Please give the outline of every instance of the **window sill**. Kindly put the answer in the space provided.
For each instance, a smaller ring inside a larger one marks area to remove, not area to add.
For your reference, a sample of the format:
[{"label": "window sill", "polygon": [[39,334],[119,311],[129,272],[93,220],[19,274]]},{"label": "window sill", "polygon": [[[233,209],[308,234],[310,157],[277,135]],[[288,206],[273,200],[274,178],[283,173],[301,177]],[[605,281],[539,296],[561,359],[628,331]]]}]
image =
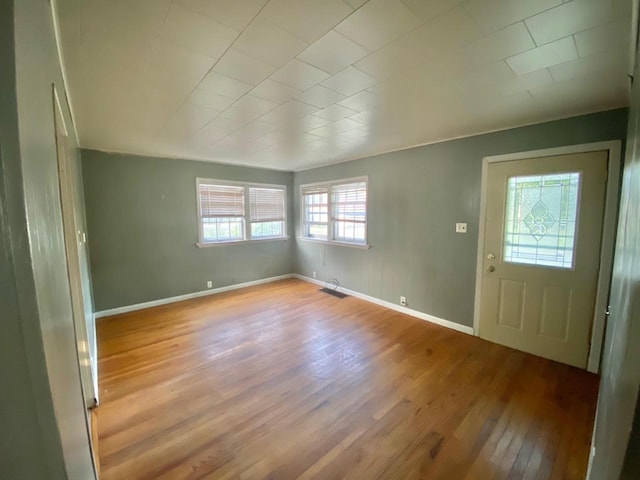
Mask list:
[{"label": "window sill", "polygon": [[328,245],[342,246],[352,248],[367,250],[371,248],[371,245],[367,244],[360,244],[343,242],[337,241],[333,241],[314,239],[303,237],[297,237],[298,240],[304,242],[314,243]]},{"label": "window sill", "polygon": [[240,240],[235,241],[219,242],[201,242],[195,244],[199,248],[217,247],[222,246],[244,244],[260,243],[278,241],[285,241],[289,239],[289,236],[285,236],[281,237],[272,237],[260,239]]}]

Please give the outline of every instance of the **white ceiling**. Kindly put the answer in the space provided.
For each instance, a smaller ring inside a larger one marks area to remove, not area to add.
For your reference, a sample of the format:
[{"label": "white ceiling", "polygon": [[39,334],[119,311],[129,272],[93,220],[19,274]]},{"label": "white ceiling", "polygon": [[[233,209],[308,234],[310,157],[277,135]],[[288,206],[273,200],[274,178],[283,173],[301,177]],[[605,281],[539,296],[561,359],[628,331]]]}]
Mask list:
[{"label": "white ceiling", "polygon": [[251,0],[58,0],[58,11],[69,91],[82,147],[100,150],[227,162],[271,168],[295,170],[446,139],[628,105],[627,79],[632,0]]}]

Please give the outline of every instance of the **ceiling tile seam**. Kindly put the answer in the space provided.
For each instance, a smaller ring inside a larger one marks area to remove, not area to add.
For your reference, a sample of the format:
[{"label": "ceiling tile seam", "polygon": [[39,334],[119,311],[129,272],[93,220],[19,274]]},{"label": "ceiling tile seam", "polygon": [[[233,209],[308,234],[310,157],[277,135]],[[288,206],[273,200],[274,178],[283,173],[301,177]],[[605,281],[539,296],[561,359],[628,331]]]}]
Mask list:
[{"label": "ceiling tile seam", "polygon": [[212,16],[204,12],[199,10],[192,7],[186,2],[178,0],[171,0],[172,6],[176,2],[180,3],[179,7],[184,9],[196,15],[204,17],[207,19],[219,24],[232,30],[237,31],[236,26],[226,23],[219,18],[215,18]]},{"label": "ceiling tile seam", "polygon": [[[365,0],[362,5],[354,9],[354,11],[360,8],[366,4],[369,3],[369,0]],[[343,3],[353,9],[354,7],[345,0],[342,0]]]},{"label": "ceiling tile seam", "polygon": [[[374,50],[370,51],[355,40],[337,31],[335,32],[344,36],[353,42],[359,45],[370,53],[359,59],[358,62],[362,61],[368,58],[394,42],[398,41],[419,29],[434,22],[441,17],[452,11],[456,8],[462,8],[464,11],[478,27],[480,32],[484,33],[483,29],[478,26],[477,22],[469,12],[464,8],[464,4],[463,4],[452,7],[445,11],[426,21],[424,21],[414,28],[406,32],[385,44]],[[509,26],[519,23],[524,20],[519,20],[519,21],[501,28],[495,31],[485,35],[478,39],[479,40],[486,38],[491,34],[500,31]],[[401,0],[401,3],[408,9],[418,18],[420,18],[414,11]],[[354,64],[350,65],[365,74],[374,78],[372,75],[362,70]],[[366,90],[383,82],[376,81],[376,84],[366,88]],[[466,45],[473,43],[474,42],[470,42]],[[369,2],[367,1],[363,6]]]},{"label": "ceiling tile seam", "polygon": [[[289,35],[293,37],[306,45],[302,51],[306,50],[311,44],[305,40],[290,32],[283,27],[268,18],[261,17],[258,19],[268,24],[271,26],[276,28]],[[255,60],[260,62],[267,63],[267,62],[248,53],[243,50],[236,50],[251,58]],[[280,68],[287,64],[286,63],[277,67],[269,63],[267,64],[277,69],[276,71]],[[255,18],[253,18],[249,25],[253,22]],[[297,58],[294,56],[287,61],[289,61],[293,58]],[[265,5],[265,8],[269,3],[268,1]],[[235,43],[236,39],[233,43]]]},{"label": "ceiling tile seam", "polygon": [[575,31],[568,35],[552,40],[538,44],[533,37],[530,31],[529,32],[529,27],[526,21],[532,18],[542,14],[550,10],[561,7],[570,2],[577,1],[575,0],[564,0],[564,2],[559,5],[550,8],[520,20],[525,23],[525,25],[534,42],[538,46],[542,46],[565,38],[570,35],[575,35],[581,33],[613,23],[620,20],[620,19],[616,17],[615,12],[610,20],[604,23],[599,23],[596,25],[592,25],[583,29]]},{"label": "ceiling tile seam", "polygon": [[[359,7],[355,8],[343,0],[343,3],[353,10],[353,11],[340,20],[327,30],[320,38],[330,31],[334,31],[340,35],[344,36],[353,42],[357,44],[363,48],[368,51],[365,47],[354,40],[336,31],[335,28],[343,22],[349,18],[362,8],[370,2],[368,0],[361,5]],[[299,53],[293,58],[303,61],[299,57],[300,54],[306,50],[312,45],[320,39],[317,39],[313,42],[309,43],[304,39],[302,39],[295,34],[291,32],[284,27],[278,24],[275,24],[280,28],[296,38],[308,44],[308,46]],[[276,23],[268,19],[264,19],[273,23]],[[320,69],[320,68],[310,64],[309,65],[314,67]],[[324,71],[327,73],[331,75],[331,73]]]},{"label": "ceiling tile seam", "polygon": [[[306,105],[322,109],[326,108],[330,106],[338,104],[340,102],[350,97],[346,96],[329,88],[319,84],[315,84],[315,85],[306,90],[301,92],[300,94],[293,98],[297,101]],[[344,98],[341,99],[335,102],[333,102],[323,107],[320,107],[316,105],[306,102],[299,98],[309,91],[318,86],[320,86],[335,93],[341,94]]]},{"label": "ceiling tile seam", "polygon": [[[224,137],[225,138],[234,133],[236,133],[243,128],[247,127],[245,126],[250,126],[255,120],[259,120],[258,119],[254,119],[246,123],[243,123],[242,125],[235,129],[230,131],[231,132]],[[247,94],[250,95],[252,95],[253,90],[246,92],[246,94],[239,98],[244,98]],[[288,127],[287,126],[283,126],[281,130],[280,128],[279,131],[287,131]],[[576,38],[576,34],[574,33],[570,34],[574,37],[574,48],[575,46]],[[553,76],[551,74],[549,69],[547,67],[548,73],[549,71],[550,78],[555,80]],[[352,116],[357,116],[357,115],[362,112],[357,112],[351,115]],[[315,85],[304,91],[307,91],[312,88],[313,88],[319,84],[315,84]],[[332,122],[328,125],[333,125],[333,124],[338,122],[339,120]],[[274,126],[278,123],[281,124],[280,122],[271,122]],[[580,31],[589,30],[595,27],[591,27],[586,29]],[[307,104],[304,102],[302,102],[298,99],[295,100],[301,103],[303,103]],[[353,67],[359,70],[359,68],[355,66]],[[269,112],[267,112],[266,112],[262,114],[265,115]],[[217,118],[219,116],[217,115],[213,118]],[[369,90],[374,87],[372,86],[373,87],[366,89]],[[531,95],[531,93],[529,90],[529,95]],[[230,77],[229,75],[229,78],[233,78],[235,77]],[[234,103],[231,105],[235,105],[235,101]],[[212,58],[212,62],[214,59],[215,58]],[[509,27],[505,27],[503,28],[507,28]],[[253,83],[255,82],[251,82],[249,83]],[[530,31],[529,34],[531,35]],[[383,47],[380,48],[384,48],[384,45]],[[527,29],[529,28],[527,27],[526,27]],[[367,73],[365,72],[364,72],[365,74]],[[274,80],[273,80],[274,82],[276,81]],[[553,40],[556,41],[558,40]],[[535,45],[535,40],[534,43]],[[572,61],[574,60],[569,60]],[[562,64],[557,64],[560,65]],[[276,108],[278,107],[273,107]],[[270,112],[271,110],[268,111]],[[310,130],[305,130],[308,131]]]},{"label": "ceiling tile seam", "polygon": [[[576,45],[574,35],[573,33],[554,40],[550,42],[545,43],[541,45],[536,46],[505,58],[505,61],[523,54],[537,49],[555,42],[558,42],[566,39],[570,37],[572,38],[572,40],[576,55],[576,58],[569,60],[566,62],[562,62],[554,65],[560,65],[572,61],[574,61],[580,58],[578,54],[577,46]],[[543,70],[541,68],[533,71]]]},{"label": "ceiling tile seam", "polygon": [[[487,33],[479,22],[475,17],[468,9],[469,0],[468,0],[456,6],[463,10],[476,26],[479,32],[483,33],[482,39],[487,37],[510,26],[510,25],[505,26],[493,32],[489,32]],[[515,24],[519,22],[515,22]],[[449,10],[450,11],[453,9]]]},{"label": "ceiling tile seam", "polygon": [[536,47],[541,46],[539,45],[538,45],[528,25],[525,20],[525,19],[520,20],[522,21],[513,24],[511,25],[515,25],[518,23],[522,23],[524,26],[527,32],[533,43]]},{"label": "ceiling tile seam", "polygon": [[[351,67],[357,70],[367,76],[374,79],[375,83],[366,88],[364,88],[350,95],[346,95],[341,93],[336,90],[335,90],[328,86],[322,85],[323,86],[328,89],[336,93],[343,94],[341,95],[345,95],[346,98],[352,97],[351,96],[359,93],[369,88],[371,88],[378,85],[383,82],[380,82],[376,79],[367,73],[361,70],[357,67],[354,65],[350,65],[349,67],[345,67],[347,68]],[[344,68],[342,71],[337,73],[340,73],[345,70]],[[344,107],[347,108],[349,107]]]},{"label": "ceiling tile seam", "polygon": [[[197,90],[207,76],[212,73],[225,54],[232,48],[239,38],[256,19],[269,3],[268,0],[258,11],[254,16],[237,35],[234,39],[209,69],[195,86],[187,98],[180,103],[178,107],[174,112],[175,115],[187,102],[189,97]],[[208,125],[221,114],[218,114],[210,120],[189,138],[192,138]],[[248,94],[247,92],[237,99],[235,103]],[[161,128],[165,128],[170,120],[166,121]],[[171,5],[173,5],[174,0],[172,0]],[[228,75],[223,75],[230,78]],[[222,114],[226,109],[221,112]]]},{"label": "ceiling tile seam", "polygon": [[[479,29],[485,34],[483,38],[485,38],[490,35],[497,32],[521,22],[525,23],[530,35],[531,35],[526,21],[532,18],[547,12],[554,9],[561,7],[566,3],[571,2],[577,0],[564,0],[563,2],[557,5],[547,8],[536,13],[519,19],[511,23],[506,24],[495,30],[487,32],[482,28]],[[468,13],[471,18],[475,20],[473,16],[465,7],[469,2],[469,0],[463,4],[459,7],[462,8]],[[538,46],[540,46],[550,42],[543,43],[539,45],[535,42],[535,39],[531,36],[534,43]],[[594,27],[589,27],[587,30]]]},{"label": "ceiling tile seam", "polygon": [[[556,84],[560,82],[560,80],[555,77],[550,67],[545,68],[548,72],[552,80],[552,84],[550,85]],[[561,64],[556,64],[559,65],[563,65]],[[563,63],[567,63],[569,62],[565,62]]]},{"label": "ceiling tile seam", "polygon": [[[370,51],[365,47],[350,37],[346,36],[349,40],[359,45],[370,53],[358,60],[359,61],[365,60],[390,44],[412,33],[416,30],[425,26],[431,23],[450,12],[456,8],[462,8],[464,11],[471,19],[478,28],[481,33],[483,30],[479,25],[475,19],[464,7],[469,2],[465,2],[464,4],[453,7],[427,21],[425,21],[413,29],[408,31],[387,43],[381,46],[377,50]],[[514,22],[488,34],[484,35],[479,40],[486,38],[490,35],[522,22],[527,30],[535,46],[536,45],[535,41],[524,20],[526,19],[522,19]],[[365,89],[366,90],[381,83],[378,79],[365,72],[354,63],[337,73],[343,72],[347,68],[352,67],[358,70],[362,73],[376,80],[376,83]],[[314,68],[316,68],[332,76],[336,75],[327,71],[300,58],[299,59],[299,54],[294,58]],[[367,1],[357,9],[338,23],[331,29],[340,35],[344,35],[334,29],[335,27],[344,21],[369,2]],[[402,1],[400,2],[413,13],[416,17],[420,18],[415,12]],[[316,86],[318,84],[314,84],[313,86],[301,92],[301,94]],[[340,93],[330,87],[326,87],[337,93]],[[511,57],[506,57],[501,60],[504,60]],[[517,53],[519,54],[529,50],[524,50],[523,52]],[[557,7],[552,7],[549,9],[556,8]],[[305,51],[306,49],[301,52],[301,53]],[[543,12],[538,12],[538,14]],[[469,42],[470,44],[474,42]]]},{"label": "ceiling tile seam", "polygon": [[[462,3],[452,5],[452,6],[447,8],[438,14],[423,23],[423,25],[432,21],[438,18],[447,14],[453,10],[457,8],[463,8],[468,15],[468,12],[464,9],[464,5],[469,2],[466,1],[460,2]],[[406,3],[405,0],[400,0],[402,4],[416,16],[416,17],[421,18],[418,12],[412,9],[411,6]]]},{"label": "ceiling tile seam", "polygon": [[[573,43],[576,55],[576,59],[573,61],[578,60],[579,60],[584,57],[581,57],[580,54],[576,38],[576,35],[575,32],[572,36]],[[562,63],[566,63],[568,62],[564,62]]]},{"label": "ceiling tile seam", "polygon": [[[241,124],[236,128],[232,130],[224,136],[209,145],[214,146],[239,131],[247,125],[253,122],[258,121],[269,113],[292,100],[318,109],[317,111],[322,110],[318,107],[307,104],[293,97],[285,102],[278,104],[269,110],[264,112],[260,116],[249,121]],[[225,111],[250,94],[252,90],[251,90],[239,98],[232,104],[209,121],[195,133],[188,138],[193,138],[201,132],[208,125]],[[252,140],[252,142],[277,131],[283,131],[282,126],[271,131],[259,136]],[[304,133],[308,133],[310,131],[305,129]],[[316,114],[316,112],[307,114],[310,115]],[[270,121],[265,123],[271,123]]]},{"label": "ceiling tile seam", "polygon": [[[162,20],[159,25],[158,29],[155,36],[154,36],[149,56],[144,61],[145,63],[141,71],[142,75],[146,75],[148,71],[150,65],[151,57],[154,53],[160,40],[160,37],[165,26],[172,6],[174,5],[175,0],[171,0],[168,4]],[[160,128],[164,128],[168,122],[167,120]]]},{"label": "ceiling tile seam", "polygon": [[[267,111],[262,114],[258,117],[243,123],[240,123],[237,127],[232,129],[222,137],[211,143],[206,144],[213,146],[229,137],[237,132],[252,122],[257,121],[265,115],[279,107],[282,104],[280,104]],[[242,99],[249,95],[249,92],[244,94],[228,107],[222,111],[217,115],[211,119],[204,125],[193,134],[187,138],[192,139],[198,135],[210,124],[222,114]]]},{"label": "ceiling tile seam", "polygon": [[[353,119],[352,120],[362,124],[364,126],[368,126],[368,124],[364,122],[357,119],[351,117],[357,116],[363,112],[359,112],[357,113],[356,113],[345,118]],[[377,107],[373,106],[375,107],[371,107],[370,109],[364,110],[365,111],[377,110]]]},{"label": "ceiling tile seam", "polygon": [[[371,51],[366,47],[350,37],[334,29],[357,12],[359,10],[369,3],[369,0],[366,1],[347,16],[342,19],[327,31],[325,34],[332,31],[339,35],[344,37],[356,44],[368,52],[366,55],[358,60],[359,61],[367,58],[371,55],[377,52],[394,41],[398,40],[404,36],[420,28],[431,21],[422,23],[415,28],[401,35],[387,43],[372,51]],[[328,72],[320,67],[312,64],[298,57],[305,51],[316,42],[312,42],[308,47],[294,57],[296,59],[312,67],[323,71],[333,77],[335,74]],[[350,66],[357,68],[353,63],[340,71],[342,71]],[[304,94],[308,89],[303,91]],[[400,2],[405,6],[404,2]],[[362,73],[366,73],[363,70]]]},{"label": "ceiling tile seam", "polygon": [[[263,20],[267,21],[274,24],[279,28],[303,42],[309,44],[301,51],[304,51],[316,42],[318,39],[314,40],[313,42],[309,42],[305,39],[301,38],[297,35],[278,23],[268,18],[263,18]],[[337,23],[328,29],[320,38],[325,34],[334,29],[338,25],[352,15],[364,5],[364,4],[359,7],[355,10],[352,6],[345,2],[342,2],[347,6],[352,9],[352,12],[342,19]],[[297,58],[298,54],[292,58]],[[271,1],[269,0],[267,4]]]},{"label": "ceiling tile seam", "polygon": [[507,127],[484,130],[471,134],[460,135],[427,142],[414,144],[403,147],[390,149],[347,158],[336,162],[327,162],[303,168],[292,167],[294,173],[306,171],[349,162],[361,159],[383,155],[441,143],[499,132],[536,125],[558,121],[584,115],[615,110],[619,108],[624,108],[628,107],[628,101],[626,104],[608,107],[604,110],[600,109],[587,108],[568,115],[559,115],[540,121],[516,123]]},{"label": "ceiling tile seam", "polygon": [[[159,24],[158,28],[153,38],[151,49],[149,56],[144,60],[145,64],[140,73],[146,73],[149,65],[150,57],[153,53],[156,46],[160,38],[162,30],[166,23],[170,9],[175,0],[171,0],[167,6],[162,20]],[[84,17],[86,13],[84,7],[80,15],[79,27],[80,35],[80,48],[86,47],[85,41],[86,31]],[[82,84],[88,83],[86,69],[83,64],[85,56],[81,55],[80,59],[81,73],[83,81]]]},{"label": "ceiling tile seam", "polygon": [[[230,131],[225,135],[209,145],[213,146],[231,136],[239,131],[247,125],[255,121],[260,121],[260,119],[279,107],[292,100],[315,108],[320,108],[313,105],[307,104],[297,99],[297,97],[292,97],[292,98],[283,103],[277,104],[272,108],[262,113],[261,115],[246,122],[242,123]],[[195,137],[199,134],[212,122],[227,110],[232,107],[241,100],[250,95],[254,88],[242,95],[225,109],[211,119],[193,134],[187,138],[191,139]],[[268,132],[263,135],[256,138],[256,140],[271,133],[272,132]],[[282,128],[277,128],[272,131],[282,131]],[[300,93],[302,94],[308,90],[308,89]],[[271,80],[277,83],[281,83],[274,80]],[[254,98],[262,98],[256,96]],[[226,76],[228,75],[220,74]],[[228,76],[230,78],[234,78],[229,76]]]},{"label": "ceiling tile seam", "polygon": [[[365,59],[392,43],[408,35],[430,23],[443,15],[439,15],[427,21],[423,20],[401,1],[401,3],[421,21],[415,28],[409,30],[386,43],[374,50],[370,50],[366,47],[354,39],[334,29],[335,28],[361,8],[368,4],[370,0],[368,0],[351,14],[333,27],[332,29],[338,34],[347,38],[361,47],[369,53],[357,61],[360,61]],[[356,66],[352,64],[351,66]]]},{"label": "ceiling tile seam", "polygon": [[[556,38],[552,40],[545,42],[537,44],[534,39],[534,42],[538,48],[549,44],[564,39],[568,37],[587,32],[593,29],[599,28],[604,25],[608,25],[605,22],[604,24],[600,24],[592,26],[579,30],[577,30],[561,37]],[[528,31],[528,25],[527,28]],[[525,25],[526,27],[526,22]]]},{"label": "ceiling tile seam", "polygon": [[[300,89],[300,93],[294,97],[282,103],[276,105],[276,106],[269,110],[265,112],[259,117],[243,124],[236,129],[234,130],[224,137],[221,138],[212,144],[210,145],[214,145],[220,141],[221,141],[232,134],[236,132],[240,129],[245,125],[254,121],[258,120],[272,111],[291,100],[294,100],[300,103],[317,108],[321,108],[304,102],[298,99],[299,96],[307,92],[311,89],[320,84],[322,82],[317,82],[308,88],[304,90]],[[251,95],[251,93],[257,86],[258,85],[254,85],[252,89],[242,95],[226,108],[204,125],[197,131],[192,135],[188,138],[192,138],[199,134],[200,132],[206,128],[209,124],[223,113],[229,108],[230,108],[248,95]],[[291,59],[296,59],[296,60],[301,62],[310,67],[315,68],[325,73],[331,77],[328,78],[331,78],[332,74],[303,60],[296,58],[298,57],[294,57]],[[275,80],[272,78],[273,74],[269,75],[269,76],[264,80],[269,79],[277,83],[282,83]],[[213,66],[210,71],[205,74],[205,77],[214,70],[217,63],[213,65]],[[333,93],[341,93],[327,87],[323,87],[335,92]],[[219,74],[230,78],[234,78],[229,75],[223,74]],[[186,103],[186,99],[178,108],[178,109],[181,108],[184,103]],[[194,91],[198,88],[199,84],[194,88]],[[246,26],[248,27],[253,21],[253,20]],[[232,44],[227,51],[231,48],[232,48],[233,42]],[[265,5],[266,8],[266,4],[267,6],[269,2],[268,1]],[[275,73],[280,69],[278,69],[274,72]],[[240,81],[242,80],[236,79],[234,79]],[[280,130],[282,129],[278,129],[276,130]],[[168,119],[167,124],[169,121]],[[256,18],[255,16],[254,19]],[[221,56],[220,59],[222,58]],[[256,97],[259,98],[261,97]],[[260,138],[262,137],[257,137]]]},{"label": "ceiling tile seam", "polygon": [[[615,20],[615,19],[608,22],[599,24],[597,25],[593,25],[584,29],[575,31],[570,34],[573,35],[573,36],[587,32],[591,30],[597,29],[603,27],[603,26],[607,26],[613,23],[617,23],[620,19]],[[633,20],[629,19],[629,23],[633,22],[631,21]],[[577,48],[577,43],[576,45],[576,50]]]},{"label": "ceiling tile seam", "polygon": [[[576,50],[576,58],[574,59],[559,63],[546,68],[554,82],[555,83],[565,81],[570,79],[563,80],[556,78],[553,73],[551,67],[560,66],[586,58],[587,58],[591,55],[598,55],[598,53],[588,55],[580,57],[579,54],[577,44],[575,37],[575,34],[572,35],[574,42],[574,47]],[[584,75],[578,75],[578,77],[585,76]],[[562,37],[565,38],[567,37]]]},{"label": "ceiling tile seam", "polygon": [[514,79],[515,77],[517,79],[519,76],[507,61],[507,58],[503,58],[505,59],[500,60],[500,62],[503,62],[510,70],[514,75]]},{"label": "ceiling tile seam", "polygon": [[[298,58],[298,56],[294,56],[291,60],[296,60],[308,66],[321,71],[326,74],[329,75],[329,78],[335,75],[331,73],[302,59]],[[317,82],[310,87],[306,89],[302,90],[297,87],[293,87],[298,89],[302,91],[300,92],[302,93],[306,92],[310,89],[322,82]],[[279,69],[274,72],[275,74]],[[301,53],[305,51],[306,49],[301,52]]]}]

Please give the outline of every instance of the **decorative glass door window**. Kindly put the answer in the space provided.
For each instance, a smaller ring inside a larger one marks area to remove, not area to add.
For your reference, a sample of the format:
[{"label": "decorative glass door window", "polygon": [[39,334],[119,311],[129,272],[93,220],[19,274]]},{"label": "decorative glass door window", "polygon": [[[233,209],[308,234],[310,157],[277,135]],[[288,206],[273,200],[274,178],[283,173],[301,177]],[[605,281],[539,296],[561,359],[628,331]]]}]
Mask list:
[{"label": "decorative glass door window", "polygon": [[557,174],[509,177],[507,188],[507,203],[504,234],[503,258],[506,262],[573,269],[574,261],[577,217],[581,176],[579,172]]}]

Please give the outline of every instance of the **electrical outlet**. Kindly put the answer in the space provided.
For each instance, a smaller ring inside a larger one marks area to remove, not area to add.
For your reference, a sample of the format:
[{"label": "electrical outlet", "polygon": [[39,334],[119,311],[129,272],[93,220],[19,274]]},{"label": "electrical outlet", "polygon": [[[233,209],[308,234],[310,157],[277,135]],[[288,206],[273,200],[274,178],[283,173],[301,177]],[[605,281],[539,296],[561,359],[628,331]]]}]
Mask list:
[{"label": "electrical outlet", "polygon": [[407,300],[405,296],[401,296],[400,299],[400,303],[402,306],[406,306],[407,304]]},{"label": "electrical outlet", "polygon": [[313,271],[312,275],[315,280],[317,277],[317,275],[315,271]]},{"label": "electrical outlet", "polygon": [[467,233],[467,223],[456,223],[456,233]]},{"label": "electrical outlet", "polygon": [[208,282],[207,280],[207,288],[209,288],[209,289],[213,287],[213,283],[210,279]]}]

